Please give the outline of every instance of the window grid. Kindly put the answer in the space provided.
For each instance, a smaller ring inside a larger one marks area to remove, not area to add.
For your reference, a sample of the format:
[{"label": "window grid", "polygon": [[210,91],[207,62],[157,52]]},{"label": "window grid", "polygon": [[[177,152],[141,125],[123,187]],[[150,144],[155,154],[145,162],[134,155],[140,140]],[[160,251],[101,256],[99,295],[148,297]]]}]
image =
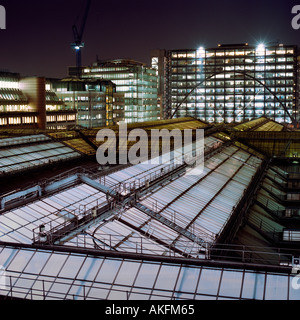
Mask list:
[{"label": "window grid", "polygon": [[[247,279],[249,288],[253,287],[252,294],[256,297],[257,293],[263,299],[275,298],[272,290],[274,285],[279,284],[284,293],[274,293],[281,297],[289,299],[291,290],[290,285],[293,275],[228,268],[185,265],[173,263],[132,260],[123,258],[93,257],[86,254],[79,254],[32,249],[22,249],[14,250],[8,247],[4,247],[0,254],[0,259],[4,250],[10,249],[9,257],[6,260],[5,267],[8,279],[6,291],[0,292],[3,294],[28,298],[32,297],[44,299],[51,298],[66,299],[73,298],[77,299],[92,298],[98,299],[92,295],[91,291],[99,292],[103,289],[107,290],[104,299],[109,299],[110,295],[121,294],[130,299],[136,294],[144,295],[144,299],[151,299],[159,296],[166,299],[180,299],[181,295],[195,298],[208,298],[221,299],[225,298],[236,299],[252,299],[249,295],[245,296],[246,291],[246,279],[244,275],[253,276]],[[178,289],[177,287],[180,275],[187,269],[199,269],[194,292],[190,292]],[[136,281],[143,265],[144,264],[149,266],[160,265],[155,275],[155,280],[151,286],[137,286]],[[130,268],[130,263],[140,263],[132,277],[133,281],[127,284],[121,283],[117,283],[116,280],[125,262]],[[100,265],[94,275],[93,278],[89,279],[78,276],[88,258],[92,264],[99,261]],[[158,286],[158,279],[163,267],[166,273],[168,268],[174,268],[175,273],[171,273],[170,280],[174,282],[170,288],[166,289],[162,287]],[[118,263],[118,266],[112,275],[113,281],[102,279],[98,278],[105,263]],[[72,274],[61,276],[61,272],[72,257],[78,257],[76,276]],[[49,255],[46,260],[42,262],[42,267],[38,269],[25,271],[31,263],[41,253]],[[51,274],[45,273],[46,268],[53,258],[59,258],[60,264],[56,271]],[[213,282],[216,289],[215,294],[209,293],[199,292],[199,285]],[[230,291],[232,288],[239,294],[232,294],[222,295],[221,289],[229,283],[231,284]],[[14,262],[25,258],[24,253],[28,257],[21,270],[16,270],[14,266]],[[225,273],[230,276],[239,275],[236,281],[229,281],[225,282]],[[256,281],[260,281],[262,288],[261,292],[256,291],[259,286],[255,286]],[[210,271],[211,278],[205,278],[204,271]],[[293,298],[299,297],[299,293],[293,290]],[[221,273],[219,277],[213,276],[215,272]],[[63,290],[57,291],[58,286]],[[13,285],[12,291],[9,283]],[[260,275],[259,279],[255,275]],[[27,284],[22,287],[22,283]]]},{"label": "window grid", "polygon": [[[206,91],[203,96],[198,96],[197,90],[190,94],[177,112],[177,116],[196,116],[202,120],[212,122],[230,122],[234,121],[239,122],[252,119],[264,115],[270,117],[279,122],[290,121],[286,113],[272,95],[258,82],[240,74],[237,72],[246,70],[251,71],[258,80],[263,81],[270,90],[277,94],[277,96],[287,107],[290,113],[295,112],[295,97],[293,93],[296,74],[296,65],[294,57],[294,50],[280,53],[285,57],[272,61],[270,52],[256,53],[241,49],[243,59],[239,58],[233,48],[220,48],[216,49],[206,49],[206,56],[201,57],[197,57],[196,50],[193,59],[188,59],[185,54],[186,51],[177,50],[169,51],[169,58],[171,66],[171,71],[170,78],[168,78],[170,90],[167,94],[171,97],[171,105],[167,108],[171,108],[172,114],[175,110],[175,107],[181,102],[185,94],[195,87],[198,81],[203,80],[208,76],[216,72],[220,72],[224,71],[224,74],[219,74],[205,82],[200,88],[212,88],[210,93]],[[253,92],[250,99],[244,94],[250,88],[254,91],[258,89],[262,90],[262,95],[259,99]],[[232,95],[225,93],[228,82],[233,82],[228,87],[233,89]],[[224,94],[221,100],[216,92],[217,88],[222,88]],[[236,90],[241,91],[241,103],[239,108],[239,92]],[[232,99],[232,107],[227,103]],[[225,58],[224,53],[229,55]],[[173,53],[177,51],[178,55]],[[240,81],[240,85],[236,84]],[[202,102],[204,105],[200,106]]]}]

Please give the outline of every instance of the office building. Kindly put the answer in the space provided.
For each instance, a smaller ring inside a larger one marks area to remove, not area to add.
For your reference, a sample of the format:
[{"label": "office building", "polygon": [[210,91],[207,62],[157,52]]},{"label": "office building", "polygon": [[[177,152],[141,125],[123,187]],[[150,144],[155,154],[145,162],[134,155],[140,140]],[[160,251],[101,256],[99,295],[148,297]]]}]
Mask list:
[{"label": "office building", "polygon": [[[157,103],[157,79],[156,70],[148,67],[143,63],[132,60],[120,60],[97,61],[92,66],[83,68],[82,73],[82,79],[94,79],[109,80],[116,84],[116,93],[124,93],[125,98],[124,115],[125,122],[129,123],[151,121],[159,119],[160,113]],[[70,68],[70,75],[75,68]]]},{"label": "office building", "polygon": [[71,78],[67,79],[53,79],[41,77],[21,77],[19,73],[0,72],[0,128],[16,127],[26,129],[30,128],[55,130],[56,129],[67,129],[76,125],[91,128],[89,127],[112,125],[124,120],[124,92],[117,93],[115,84],[107,80],[91,79],[93,80],[80,80]]},{"label": "office building", "polygon": [[219,45],[215,48],[204,48],[177,50],[167,50],[162,58],[159,50],[153,52],[151,57],[153,66],[160,64],[155,61],[163,59],[164,68],[159,70],[163,75],[164,85],[160,92],[163,96],[164,118],[191,116],[204,121],[215,123],[222,123],[241,122],[265,116],[280,123],[291,123],[293,118],[298,119],[298,100],[297,89],[298,85],[297,46],[280,44],[274,45],[267,45],[261,44],[254,46],[246,44]]},{"label": "office building", "polygon": [[76,124],[76,111],[70,108],[66,108],[64,103],[50,90],[50,87],[45,78],[41,77],[30,77],[22,78],[19,73],[1,72],[0,77],[0,128],[14,127],[23,128],[52,129],[65,128]]},{"label": "office building", "polygon": [[160,119],[164,119],[164,108],[163,104],[164,94],[164,80],[165,76],[164,71],[164,67],[166,63],[166,51],[161,49],[151,50],[151,64],[152,68],[156,70],[157,80],[157,88],[158,104],[158,108],[160,111]]},{"label": "office building", "polygon": [[116,93],[116,85],[108,80],[93,79],[91,80],[82,80],[74,78],[67,78],[69,79],[56,80],[52,80],[50,85],[55,94],[65,105],[69,110],[76,110],[77,114],[76,124],[83,127],[90,128],[116,124],[120,121],[124,121],[124,93]]}]

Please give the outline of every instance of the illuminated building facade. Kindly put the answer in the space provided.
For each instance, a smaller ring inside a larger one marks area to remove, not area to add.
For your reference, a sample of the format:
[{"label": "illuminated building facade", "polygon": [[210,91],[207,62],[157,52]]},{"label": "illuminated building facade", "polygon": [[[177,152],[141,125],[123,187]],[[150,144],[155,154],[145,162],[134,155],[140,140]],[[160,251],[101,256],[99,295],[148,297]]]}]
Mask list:
[{"label": "illuminated building facade", "polygon": [[18,73],[2,72],[0,74],[0,128],[12,127],[25,128],[54,129],[63,129],[76,124],[76,111],[73,109],[67,109],[62,101],[50,90],[50,86],[45,79],[41,77],[23,78]]},{"label": "illuminated building facade", "polygon": [[[109,80],[116,84],[116,93],[123,93],[125,98],[124,113],[124,120],[128,123],[149,121],[159,119],[160,115],[160,111],[157,105],[157,77],[156,70],[148,67],[144,64],[133,60],[110,60],[106,61],[97,61],[92,66],[83,68],[82,73],[82,78]],[[70,68],[70,73],[71,75],[72,68]]]},{"label": "illuminated building facade", "polygon": [[76,125],[91,128],[89,127],[112,125],[124,120],[124,93],[116,93],[116,85],[110,81],[104,80],[91,80],[65,79],[61,80],[57,79],[46,79],[42,77],[21,77],[19,73],[2,72],[0,75],[0,128],[12,127],[25,128],[52,129],[67,129]]},{"label": "illuminated building facade", "polygon": [[164,66],[166,62],[166,51],[161,49],[156,49],[151,51],[151,65],[156,71],[156,72],[158,79],[157,83],[158,93],[157,92],[158,98],[158,108],[160,111],[160,118],[163,119],[164,110],[163,109],[164,88]]},{"label": "illuminated building facade", "polygon": [[120,121],[124,120],[124,93],[116,93],[116,85],[110,81],[104,80],[82,80],[74,78],[69,78],[56,81],[52,81],[51,86],[56,95],[65,105],[68,110],[76,110],[77,114],[77,124],[83,127],[90,128],[116,124]]},{"label": "illuminated building facade", "polygon": [[20,90],[19,85],[20,78],[19,74],[5,72],[1,72],[0,77],[0,127],[12,126],[15,125],[29,125],[33,123],[37,123],[38,113],[30,109],[27,96]]},{"label": "illuminated building facade", "polygon": [[[285,122],[290,123],[289,113],[293,118],[298,118],[297,75],[297,46],[290,46],[281,44],[269,46],[261,44],[257,46],[251,46],[247,44],[237,45],[220,45],[215,48],[206,49],[202,47],[198,49],[171,50],[165,51],[164,60],[164,67],[162,71],[164,78],[163,101],[165,118],[175,117],[192,116],[198,119],[214,123],[242,122],[264,116],[281,123]],[[152,57],[152,64],[159,55],[154,53]]]}]

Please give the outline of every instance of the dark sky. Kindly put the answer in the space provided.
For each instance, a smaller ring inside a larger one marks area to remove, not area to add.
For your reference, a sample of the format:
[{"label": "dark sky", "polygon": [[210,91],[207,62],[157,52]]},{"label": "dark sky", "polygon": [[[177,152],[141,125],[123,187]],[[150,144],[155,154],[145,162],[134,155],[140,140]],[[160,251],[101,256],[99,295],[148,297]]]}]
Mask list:
[{"label": "dark sky", "polygon": [[[294,30],[291,25],[292,15],[291,10],[294,5],[300,4],[300,0],[254,0],[250,1],[230,0],[157,0],[148,1],[140,0],[120,0],[93,0],[84,35],[85,47],[83,51],[83,65],[89,65],[96,60],[96,54],[101,59],[129,58],[148,63],[150,62],[150,50],[156,48],[175,49],[205,47],[215,47],[219,43],[243,43],[256,44],[261,41],[300,45],[300,30]],[[7,30],[0,30],[1,43],[0,58],[0,68],[20,73],[24,76],[33,75],[51,77],[64,77],[67,73],[67,67],[75,64],[75,53],[69,46],[73,40],[72,25],[77,21],[80,26],[86,0],[1,0],[0,4],[6,8]]]}]

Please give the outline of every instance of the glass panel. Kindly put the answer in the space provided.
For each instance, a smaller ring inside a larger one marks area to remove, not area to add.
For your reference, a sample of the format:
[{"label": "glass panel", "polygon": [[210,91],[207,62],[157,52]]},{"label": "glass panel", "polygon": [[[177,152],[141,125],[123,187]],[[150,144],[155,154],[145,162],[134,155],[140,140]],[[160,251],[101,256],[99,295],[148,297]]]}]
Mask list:
[{"label": "glass panel", "polygon": [[198,300],[216,300],[216,296],[212,296],[200,295],[196,295],[195,299]]},{"label": "glass panel", "polygon": [[53,283],[53,278],[39,276],[32,286],[32,294],[41,298],[45,296],[47,296],[47,294]]},{"label": "glass panel", "polygon": [[246,272],[248,273],[245,273],[244,281],[243,285],[242,298],[257,299],[263,299],[263,294],[264,284],[265,274],[250,272]]},{"label": "glass panel", "polygon": [[63,267],[63,268],[59,274],[60,277],[75,278],[77,274],[80,269],[81,264],[83,263],[84,259],[82,256],[69,256],[68,260],[66,262]]},{"label": "glass panel", "polygon": [[9,265],[8,268],[10,270],[17,271],[21,272],[24,268],[32,256],[34,252],[35,251],[20,250],[18,253]]},{"label": "glass panel", "polygon": [[1,253],[0,256],[0,264],[5,268],[6,268],[8,264],[9,264],[11,260],[17,252],[18,251],[17,249],[5,248],[4,248]]},{"label": "glass panel", "polygon": [[155,289],[162,289],[173,290],[174,288],[178,273],[180,269],[179,266],[176,266],[162,265],[155,285]]},{"label": "glass panel", "polygon": [[0,218],[0,223],[5,225],[9,228],[15,230],[13,229],[17,229],[21,226],[12,220],[6,217],[6,215],[2,215]]},{"label": "glass panel", "polygon": [[30,273],[34,273],[39,274],[47,260],[51,254],[50,253],[42,252],[35,252],[34,256],[32,258],[24,270],[24,272]]},{"label": "glass panel", "polygon": [[150,300],[170,300],[172,296],[172,291],[167,291],[153,290],[153,292],[151,294]]},{"label": "glass panel", "polygon": [[83,281],[77,281],[75,280],[69,290],[66,296],[66,299],[74,299],[75,296],[78,301],[78,299],[82,299],[87,296],[87,295],[90,290],[92,283],[87,283]]},{"label": "glass panel", "polygon": [[178,300],[193,300],[194,298],[194,294],[181,293],[180,295],[175,295],[173,298],[173,299]]},{"label": "glass panel", "polygon": [[[25,237],[21,234],[19,232],[15,231],[16,232],[11,232],[9,236],[13,239],[15,240],[12,242],[18,241],[16,242],[25,243],[30,243],[29,239]],[[5,241],[4,238],[3,240]]]},{"label": "glass panel", "polygon": [[151,292],[151,290],[147,289],[139,289],[133,288],[133,289],[129,297],[129,300],[146,300],[148,299]]},{"label": "glass panel", "polygon": [[[201,268],[197,268],[183,267],[181,270],[177,283],[176,287],[176,291],[185,292],[189,292],[193,293],[195,292],[198,281],[199,273]],[[176,293],[176,297],[180,298],[182,294],[178,293],[177,295]]]},{"label": "glass panel", "polygon": [[203,268],[200,277],[199,285],[198,286],[197,293],[201,293],[208,294],[216,295],[218,290],[220,277],[221,273],[221,270],[218,270]]},{"label": "glass panel", "polygon": [[242,279],[242,272],[224,270],[223,273],[222,277],[220,290],[219,295],[223,296],[238,297],[240,296],[241,285]]},{"label": "glass panel", "polygon": [[103,261],[103,259],[99,259],[91,258],[88,257],[85,261],[81,268],[81,269],[77,277],[79,279],[93,281],[96,275],[97,275],[98,271],[100,268]]},{"label": "glass panel", "polygon": [[31,299],[31,296],[33,293],[31,289],[35,281],[36,277],[37,276],[28,275],[25,276],[27,277],[19,278],[14,284],[14,288],[17,288],[16,291],[21,291],[28,294],[27,297],[27,298]]},{"label": "glass panel", "polygon": [[127,285],[131,286],[136,276],[140,263],[130,262],[125,261],[122,265],[119,272],[116,280],[115,281],[116,284],[120,284]]},{"label": "glass panel", "polygon": [[152,288],[157,275],[158,270],[160,265],[158,264],[152,264],[146,263],[144,262],[141,267],[134,285],[137,286],[149,288]]},{"label": "glass panel", "polygon": [[109,283],[109,285],[101,284],[101,286],[93,286],[90,291],[89,290],[88,297],[89,299],[93,298],[98,300],[101,299],[106,299],[108,293],[111,286]]},{"label": "glass panel", "polygon": [[[58,279],[58,281],[54,282],[50,290],[50,294],[52,297],[56,297],[60,299],[64,299],[72,284],[73,280],[68,280],[64,279],[62,282],[61,279]],[[48,294],[49,296],[49,293]]]},{"label": "glass panel", "polygon": [[68,256],[66,255],[53,253],[45,266],[42,271],[41,274],[53,276],[56,276],[60,270],[66,260],[66,259]]},{"label": "glass panel", "polygon": [[105,259],[101,268],[96,279],[96,281],[110,283],[114,280],[121,263],[121,261],[117,260],[109,259]]},{"label": "glass panel", "polygon": [[276,275],[268,274],[267,277],[266,288],[265,299],[272,300],[286,300],[287,298],[288,284],[288,277],[285,275]]},{"label": "glass panel", "polygon": [[121,286],[113,286],[113,287],[110,292],[108,297],[106,298],[109,300],[128,300],[129,294],[129,292],[130,288],[128,288]]},{"label": "glass panel", "polygon": [[13,213],[15,212],[10,212],[6,214],[6,217],[14,221],[20,225],[21,226],[23,226],[27,224],[28,222],[20,217],[16,214]]}]

